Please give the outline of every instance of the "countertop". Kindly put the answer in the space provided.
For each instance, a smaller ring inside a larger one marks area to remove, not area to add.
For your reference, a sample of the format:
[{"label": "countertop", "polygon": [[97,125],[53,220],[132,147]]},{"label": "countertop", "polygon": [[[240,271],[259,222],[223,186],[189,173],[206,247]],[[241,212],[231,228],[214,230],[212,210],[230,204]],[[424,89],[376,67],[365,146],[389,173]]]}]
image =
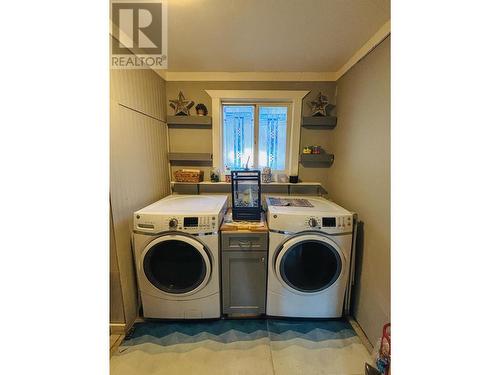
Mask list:
[{"label": "countertop", "polygon": [[228,209],[221,226],[220,230],[224,232],[267,232],[268,228],[265,216],[265,214],[261,212],[261,218],[260,222],[254,221],[240,221],[234,222],[232,219],[232,213],[231,209]]}]

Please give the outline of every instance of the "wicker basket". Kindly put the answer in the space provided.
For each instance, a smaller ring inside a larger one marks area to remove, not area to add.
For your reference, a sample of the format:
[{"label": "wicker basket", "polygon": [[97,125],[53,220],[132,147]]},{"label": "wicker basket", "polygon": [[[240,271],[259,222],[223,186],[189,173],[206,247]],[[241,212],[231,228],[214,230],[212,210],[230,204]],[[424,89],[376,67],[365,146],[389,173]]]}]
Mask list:
[{"label": "wicker basket", "polygon": [[176,182],[192,182],[194,183],[198,182],[203,181],[204,176],[204,172],[200,170],[178,170],[176,171],[175,171],[174,175]]}]

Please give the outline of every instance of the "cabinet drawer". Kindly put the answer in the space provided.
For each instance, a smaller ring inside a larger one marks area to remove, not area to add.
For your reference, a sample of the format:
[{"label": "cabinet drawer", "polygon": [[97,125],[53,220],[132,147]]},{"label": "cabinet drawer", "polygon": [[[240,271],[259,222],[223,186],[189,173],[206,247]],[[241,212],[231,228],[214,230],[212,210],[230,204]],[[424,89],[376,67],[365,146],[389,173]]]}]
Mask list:
[{"label": "cabinet drawer", "polygon": [[222,251],[228,251],[251,250],[259,250],[266,251],[268,246],[267,243],[268,236],[267,232],[261,233],[239,233],[227,232],[229,233],[222,232]]}]

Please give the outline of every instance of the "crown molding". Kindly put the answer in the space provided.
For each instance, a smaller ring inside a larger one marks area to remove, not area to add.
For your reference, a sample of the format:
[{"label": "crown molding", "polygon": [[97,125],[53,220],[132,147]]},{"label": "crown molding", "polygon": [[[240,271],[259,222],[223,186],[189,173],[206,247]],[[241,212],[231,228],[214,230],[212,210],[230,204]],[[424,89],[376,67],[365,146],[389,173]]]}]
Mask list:
[{"label": "crown molding", "polygon": [[166,70],[159,70],[159,74],[167,81],[335,81],[335,72],[173,72]]},{"label": "crown molding", "polygon": [[390,34],[391,30],[390,20],[389,20],[348,60],[338,71],[334,73],[335,77],[335,81],[339,79],[346,73],[358,62],[368,54],[382,42]]}]

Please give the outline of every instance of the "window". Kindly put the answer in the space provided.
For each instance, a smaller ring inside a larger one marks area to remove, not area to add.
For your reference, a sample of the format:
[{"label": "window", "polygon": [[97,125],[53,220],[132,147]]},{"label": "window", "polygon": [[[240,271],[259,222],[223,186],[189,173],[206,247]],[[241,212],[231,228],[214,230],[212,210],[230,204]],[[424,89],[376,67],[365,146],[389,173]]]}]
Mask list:
[{"label": "window", "polygon": [[[298,175],[299,158],[302,100],[310,91],[290,90],[205,90],[212,100],[212,141],[213,167],[220,170],[224,170],[225,160],[236,165],[242,162],[241,158],[229,157],[229,147],[224,143],[227,132],[224,128],[224,108],[229,105],[254,108],[252,126],[260,119],[259,109],[270,107],[287,107],[286,118],[286,155],[282,155],[282,148],[276,151],[271,149],[268,157],[267,150],[262,149],[268,142],[264,138],[261,147],[257,131],[264,137],[264,131],[258,126],[253,128],[252,146],[247,155],[250,155],[249,166],[259,166],[259,160],[255,160],[255,155],[259,155],[257,151],[260,147],[264,152],[263,157],[275,160],[277,155],[276,167],[280,168],[279,154],[285,161],[285,174],[292,175]],[[280,132],[278,125],[278,135],[284,137],[284,132]],[[246,162],[243,148],[243,167]],[[266,113],[264,109],[262,117],[266,118]],[[267,163],[269,160],[263,160],[261,164]],[[280,140],[278,138],[277,142],[278,149]],[[227,123],[229,128],[234,125]],[[224,155],[227,148],[228,154]]]},{"label": "window", "polygon": [[223,163],[230,168],[242,168],[246,166],[261,168],[268,166],[274,171],[286,171],[288,167],[289,136],[290,130],[289,119],[290,105],[286,103],[242,104],[226,104],[222,104],[222,129]]}]

